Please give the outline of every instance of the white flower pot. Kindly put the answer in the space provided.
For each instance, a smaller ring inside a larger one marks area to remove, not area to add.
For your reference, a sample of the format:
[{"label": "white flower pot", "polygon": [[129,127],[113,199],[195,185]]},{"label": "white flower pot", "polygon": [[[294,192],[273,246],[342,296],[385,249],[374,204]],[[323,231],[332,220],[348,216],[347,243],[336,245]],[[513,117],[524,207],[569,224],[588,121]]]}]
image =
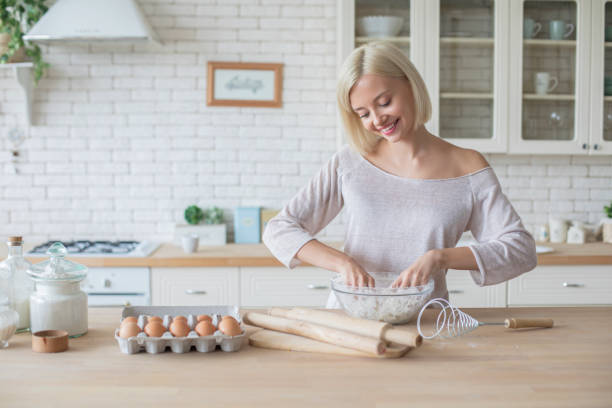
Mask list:
[{"label": "white flower pot", "polygon": [[226,224],[200,224],[196,225],[180,224],[176,224],[175,229],[174,240],[177,246],[182,246],[182,237],[186,235],[197,235],[199,238],[199,247],[203,246],[218,245],[225,245],[227,241],[226,238],[227,235],[226,230]]}]

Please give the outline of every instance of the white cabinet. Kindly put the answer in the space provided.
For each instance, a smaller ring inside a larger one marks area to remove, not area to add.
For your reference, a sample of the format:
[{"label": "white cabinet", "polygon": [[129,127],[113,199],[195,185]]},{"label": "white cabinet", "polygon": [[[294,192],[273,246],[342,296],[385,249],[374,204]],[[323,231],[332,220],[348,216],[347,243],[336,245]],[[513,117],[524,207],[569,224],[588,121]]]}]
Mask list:
[{"label": "white cabinet", "polygon": [[589,151],[593,154],[612,154],[612,32],[606,33],[606,27],[612,25],[612,1],[602,0],[593,0],[591,7],[592,13],[591,30],[591,52],[590,93],[591,97],[590,110],[590,130]]},{"label": "white cabinet", "polygon": [[446,280],[450,303],[457,307],[506,307],[506,283],[490,286],[480,287],[475,284],[469,271],[451,269],[447,271]]},{"label": "white cabinet", "polygon": [[559,305],[585,305],[612,304],[612,265],[594,265],[582,266],[578,265],[562,266],[549,265],[545,266],[539,266],[534,270],[508,282],[508,306]]},{"label": "white cabinet", "polygon": [[[340,0],[338,10],[338,58],[340,64],[355,47],[367,42],[382,39],[393,42],[405,51],[424,78],[432,101],[432,118],[426,127],[433,133],[457,145],[485,152],[528,154],[612,154],[612,36],[605,42],[605,27],[612,25],[612,0],[414,0],[402,2],[391,0],[372,1]],[[376,38],[356,35],[356,27],[360,17],[375,14],[404,16],[406,24],[397,36]],[[604,80],[609,79],[609,90],[605,93]],[[341,144],[341,125],[337,142]]]},{"label": "white cabinet", "polygon": [[294,306],[317,307],[325,307],[331,289],[330,280],[336,273],[315,267],[298,267],[291,270],[286,268],[274,267],[242,267],[240,272],[241,306],[245,307]]},{"label": "white cabinet", "polygon": [[186,268],[152,268],[152,305],[178,305],[182,306],[197,305],[240,305],[239,292],[239,269],[230,267]]}]

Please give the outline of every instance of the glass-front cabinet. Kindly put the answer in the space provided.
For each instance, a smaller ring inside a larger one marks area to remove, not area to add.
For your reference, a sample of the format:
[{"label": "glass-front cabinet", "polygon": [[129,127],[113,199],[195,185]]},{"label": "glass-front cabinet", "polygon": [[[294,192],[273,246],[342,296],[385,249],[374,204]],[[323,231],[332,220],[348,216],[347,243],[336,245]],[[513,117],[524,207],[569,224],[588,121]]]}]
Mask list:
[{"label": "glass-front cabinet", "polygon": [[591,68],[591,103],[590,132],[591,138],[589,143],[591,153],[612,155],[612,1],[600,0],[594,0],[592,4],[592,32],[591,39],[592,43]]},{"label": "glass-front cabinet", "polygon": [[590,1],[579,0],[569,1],[526,0],[511,2],[510,23],[511,27],[510,56],[511,65],[510,76],[510,121],[509,131],[511,135],[509,147],[510,152],[524,153],[574,154],[589,151],[589,65],[590,43]]},{"label": "glass-front cabinet", "polygon": [[[612,154],[612,0],[338,0],[338,64],[342,62],[355,47],[373,40],[385,39],[393,42],[405,51],[425,79],[432,101],[432,118],[426,127],[433,133],[455,144],[485,152],[502,152],[524,154]],[[339,145],[342,140],[339,126]]]},{"label": "glass-front cabinet", "polygon": [[436,67],[433,78],[428,78],[433,108],[433,121],[428,127],[430,131],[455,144],[490,152],[505,152],[507,147],[507,98],[508,88],[507,53],[507,25],[504,21],[508,14],[507,0],[440,0],[428,2],[430,13],[437,16],[437,31],[425,37],[434,39],[430,49],[439,49],[438,53],[431,53],[432,66]]}]

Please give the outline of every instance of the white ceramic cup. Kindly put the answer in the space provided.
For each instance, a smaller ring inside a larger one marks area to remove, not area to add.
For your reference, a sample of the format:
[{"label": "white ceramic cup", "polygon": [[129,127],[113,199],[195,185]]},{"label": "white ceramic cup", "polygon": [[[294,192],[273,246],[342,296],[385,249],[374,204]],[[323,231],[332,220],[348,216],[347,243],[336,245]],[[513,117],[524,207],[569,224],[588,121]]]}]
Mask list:
[{"label": "white ceramic cup", "polygon": [[546,224],[541,224],[536,226],[536,241],[543,242],[548,242],[550,237],[549,236],[549,226]]},{"label": "white ceramic cup", "polygon": [[558,80],[556,77],[552,76],[547,72],[536,72],[534,78],[534,84],[535,92],[540,95],[547,94],[552,91],[556,88],[558,84]]},{"label": "white ceramic cup", "polygon": [[198,247],[199,243],[199,236],[194,234],[189,234],[181,237],[182,246],[185,253],[191,253],[195,252]]}]

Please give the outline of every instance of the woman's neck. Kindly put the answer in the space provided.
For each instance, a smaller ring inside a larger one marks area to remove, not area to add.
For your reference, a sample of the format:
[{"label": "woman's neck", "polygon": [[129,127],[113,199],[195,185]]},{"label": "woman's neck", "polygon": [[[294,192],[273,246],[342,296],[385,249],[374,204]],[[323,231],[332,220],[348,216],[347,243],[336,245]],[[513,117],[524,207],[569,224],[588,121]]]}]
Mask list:
[{"label": "woman's neck", "polygon": [[418,160],[426,154],[432,143],[435,143],[435,137],[427,131],[423,125],[422,125],[410,134],[402,137],[399,141],[392,143],[388,142],[386,139],[382,139],[376,149],[376,154],[384,156],[393,163],[400,164],[405,163],[407,158],[412,161]]}]

